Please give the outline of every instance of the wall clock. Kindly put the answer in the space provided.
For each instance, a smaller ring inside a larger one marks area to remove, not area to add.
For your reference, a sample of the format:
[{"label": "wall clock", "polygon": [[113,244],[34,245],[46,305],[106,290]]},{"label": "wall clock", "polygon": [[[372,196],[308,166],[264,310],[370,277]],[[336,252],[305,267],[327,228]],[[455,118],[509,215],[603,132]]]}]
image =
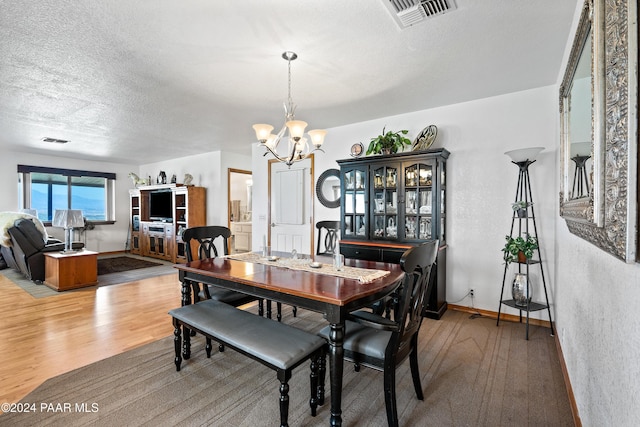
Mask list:
[{"label": "wall clock", "polygon": [[364,151],[364,147],[362,143],[358,142],[359,143],[356,143],[351,146],[350,155],[353,157],[358,157],[362,155]]}]

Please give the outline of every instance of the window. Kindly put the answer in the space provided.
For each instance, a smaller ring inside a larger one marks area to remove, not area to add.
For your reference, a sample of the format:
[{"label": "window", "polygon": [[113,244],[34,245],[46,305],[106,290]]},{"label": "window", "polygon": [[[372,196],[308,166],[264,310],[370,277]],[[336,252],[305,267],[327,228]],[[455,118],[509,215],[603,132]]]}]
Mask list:
[{"label": "window", "polygon": [[80,209],[87,220],[94,222],[114,222],[114,201],[115,173],[109,173],[19,165],[18,164],[19,184],[21,186],[22,208],[36,209],[38,218],[44,222],[51,222],[56,209]]}]

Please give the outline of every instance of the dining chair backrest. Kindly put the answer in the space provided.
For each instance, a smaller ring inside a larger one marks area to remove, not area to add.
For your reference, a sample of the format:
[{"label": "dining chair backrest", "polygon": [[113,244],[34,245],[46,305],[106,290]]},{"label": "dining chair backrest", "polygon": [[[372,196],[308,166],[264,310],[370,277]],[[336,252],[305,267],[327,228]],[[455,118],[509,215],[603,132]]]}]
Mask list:
[{"label": "dining chair backrest", "polygon": [[340,221],[332,221],[328,220],[326,221],[319,221],[316,225],[318,232],[316,255],[330,254],[331,255],[335,254],[339,238]]},{"label": "dining chair backrest", "polygon": [[416,338],[423,319],[422,315],[426,298],[430,293],[433,283],[431,279],[431,273],[437,257],[439,241],[435,240],[407,250],[403,255],[400,261],[401,267],[405,273],[405,278],[398,292],[398,299],[397,306],[394,312],[394,319],[397,324],[397,330],[393,332],[386,350],[386,358],[391,357],[398,362],[403,360],[410,353],[412,345],[411,341]]},{"label": "dining chair backrest", "polygon": [[[217,239],[222,238],[223,255],[228,255],[228,240],[231,236],[231,232],[229,228],[222,226],[200,226],[186,229],[183,233],[182,238],[186,247],[185,249],[187,261],[190,262],[196,259],[202,259],[218,257],[219,254],[215,244]],[[197,250],[198,257],[194,259],[192,248],[192,240],[198,241]]]}]

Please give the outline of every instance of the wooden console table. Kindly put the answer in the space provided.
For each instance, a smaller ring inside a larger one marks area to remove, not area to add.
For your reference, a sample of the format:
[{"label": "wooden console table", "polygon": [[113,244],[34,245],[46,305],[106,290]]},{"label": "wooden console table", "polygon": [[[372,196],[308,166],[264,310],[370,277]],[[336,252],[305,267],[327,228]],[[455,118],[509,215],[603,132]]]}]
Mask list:
[{"label": "wooden console table", "polygon": [[98,283],[97,278],[97,252],[85,250],[81,250],[73,253],[49,252],[45,254],[45,279],[44,284],[57,291],[62,291],[95,285]]}]

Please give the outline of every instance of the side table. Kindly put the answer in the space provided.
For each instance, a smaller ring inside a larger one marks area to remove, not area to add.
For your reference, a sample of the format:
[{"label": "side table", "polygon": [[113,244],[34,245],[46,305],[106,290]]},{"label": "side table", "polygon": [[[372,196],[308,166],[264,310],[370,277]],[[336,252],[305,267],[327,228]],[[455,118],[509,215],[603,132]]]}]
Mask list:
[{"label": "side table", "polygon": [[57,291],[64,291],[83,287],[92,286],[98,283],[97,278],[97,252],[86,250],[83,250],[71,253],[51,252],[45,253],[45,279],[44,284]]}]

